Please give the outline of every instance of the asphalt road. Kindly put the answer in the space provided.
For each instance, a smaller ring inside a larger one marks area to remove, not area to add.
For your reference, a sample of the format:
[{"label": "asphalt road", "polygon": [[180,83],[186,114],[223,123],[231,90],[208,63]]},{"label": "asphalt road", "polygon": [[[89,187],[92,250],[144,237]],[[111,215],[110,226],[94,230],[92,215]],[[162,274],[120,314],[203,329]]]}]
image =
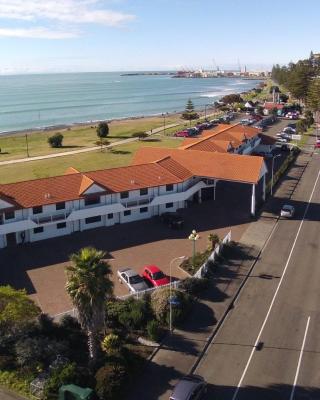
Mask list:
[{"label": "asphalt road", "polygon": [[320,180],[319,174],[320,154],[315,154],[310,159],[308,164],[289,202],[297,208],[295,218],[291,220],[279,220],[253,272],[236,303],[195,372],[203,376],[209,384],[209,389],[205,399],[224,400],[293,400],[320,399],[320,343],[319,339],[320,325]]}]

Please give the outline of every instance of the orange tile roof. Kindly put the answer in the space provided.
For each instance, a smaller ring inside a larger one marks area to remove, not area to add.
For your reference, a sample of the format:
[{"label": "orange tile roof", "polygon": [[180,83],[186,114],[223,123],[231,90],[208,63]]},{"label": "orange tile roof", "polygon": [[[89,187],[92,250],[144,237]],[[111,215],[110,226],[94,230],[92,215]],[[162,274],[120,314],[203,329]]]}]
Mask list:
[{"label": "orange tile roof", "polygon": [[160,162],[160,160],[169,156],[176,162],[191,172],[195,176],[201,176],[211,178],[241,182],[246,183],[258,183],[264,162],[262,157],[249,156],[225,153],[198,151],[187,151],[180,149],[170,149],[145,147],[138,150],[134,158],[135,165],[148,161]]},{"label": "orange tile roof", "polygon": [[86,172],[85,174],[77,173],[53,177],[0,185],[0,198],[6,199],[11,202],[15,202],[16,207],[30,208],[35,206],[53,204],[58,202],[74,200],[80,198],[84,198],[83,193],[93,182],[105,188],[105,193],[115,193],[125,191],[175,183],[183,181],[179,177],[160,165],[153,163],[150,164],[141,165]]},{"label": "orange tile roof", "polygon": [[169,156],[157,162],[158,165],[160,165],[175,175],[184,180],[189,178],[193,176],[193,175],[188,169],[184,167]]}]

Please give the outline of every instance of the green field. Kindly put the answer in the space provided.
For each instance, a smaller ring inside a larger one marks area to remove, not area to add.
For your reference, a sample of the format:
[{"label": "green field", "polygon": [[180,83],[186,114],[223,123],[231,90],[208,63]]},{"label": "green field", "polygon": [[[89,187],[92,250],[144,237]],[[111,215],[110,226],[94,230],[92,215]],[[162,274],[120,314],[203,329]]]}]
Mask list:
[{"label": "green field", "polygon": [[[31,132],[27,134],[29,153],[30,157],[62,152],[75,150],[87,147],[91,147],[95,146],[98,139],[96,133],[96,125],[90,126],[78,126],[67,129],[58,130],[64,135],[63,147],[56,149],[50,147],[47,142],[48,137],[53,135],[56,131],[51,131]],[[131,137],[134,132],[147,131],[163,126],[164,121],[162,117],[150,117],[137,119],[118,121],[114,121],[109,124],[110,132],[107,140],[113,142],[120,139]],[[0,157],[0,161],[3,161],[27,157],[26,144],[26,134],[15,134],[8,136],[0,137],[0,146],[1,150]],[[178,114],[166,118],[166,125],[174,123],[180,122]]]},{"label": "green field", "polygon": [[58,175],[63,174],[66,169],[71,166],[76,168],[81,171],[85,171],[124,166],[129,165],[132,160],[134,152],[141,146],[166,147],[178,147],[181,143],[182,139],[176,139],[165,137],[158,135],[154,135],[151,140],[137,141],[127,144],[118,146],[111,150],[105,150],[101,152],[100,150],[68,156],[53,158],[37,161],[33,161],[2,166],[0,168],[0,183],[6,183],[15,182]]}]

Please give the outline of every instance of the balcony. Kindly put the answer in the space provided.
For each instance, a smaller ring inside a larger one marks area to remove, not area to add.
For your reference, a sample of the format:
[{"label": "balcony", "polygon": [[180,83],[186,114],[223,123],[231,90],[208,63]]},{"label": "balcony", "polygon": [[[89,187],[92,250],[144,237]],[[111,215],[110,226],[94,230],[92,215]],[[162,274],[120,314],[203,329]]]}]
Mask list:
[{"label": "balcony", "polygon": [[35,217],[31,218],[32,221],[38,225],[49,224],[56,222],[63,221],[71,214],[69,213],[61,213],[57,214],[50,215]]},{"label": "balcony", "polygon": [[154,198],[153,196],[151,197],[152,196],[145,198],[133,201],[124,202],[120,203],[126,208],[138,207],[141,206],[150,204]]}]

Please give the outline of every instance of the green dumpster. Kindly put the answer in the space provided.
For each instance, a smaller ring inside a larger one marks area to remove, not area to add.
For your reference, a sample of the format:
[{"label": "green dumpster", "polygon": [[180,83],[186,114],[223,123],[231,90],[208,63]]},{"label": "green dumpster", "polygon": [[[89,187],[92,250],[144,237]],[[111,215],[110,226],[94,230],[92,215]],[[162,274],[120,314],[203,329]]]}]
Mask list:
[{"label": "green dumpster", "polygon": [[91,400],[93,397],[93,390],[89,388],[83,388],[76,385],[70,384],[68,385],[64,385],[60,387],[59,391],[59,395],[58,399],[61,400]]}]

